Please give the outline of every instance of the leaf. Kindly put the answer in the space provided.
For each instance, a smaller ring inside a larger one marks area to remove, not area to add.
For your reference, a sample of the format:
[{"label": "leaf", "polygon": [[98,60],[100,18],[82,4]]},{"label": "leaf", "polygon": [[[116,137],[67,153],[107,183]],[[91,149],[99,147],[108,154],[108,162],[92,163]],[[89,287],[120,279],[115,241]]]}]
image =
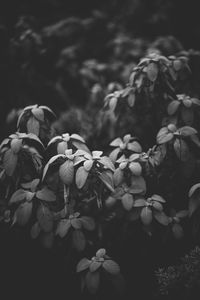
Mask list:
[{"label": "leaf", "polygon": [[74,169],[73,162],[70,160],[65,161],[60,167],[59,170],[59,174],[60,178],[64,184],[69,185],[73,182],[74,176]]},{"label": "leaf", "polygon": [[117,148],[113,150],[109,155],[109,157],[113,163],[116,161],[118,155],[121,151],[120,148]]},{"label": "leaf", "polygon": [[102,151],[92,151],[92,155],[93,159],[99,159],[103,153]]},{"label": "leaf", "polygon": [[160,203],[165,203],[166,202],[160,195],[154,194],[151,196],[151,200],[152,199],[155,201],[162,202]]},{"label": "leaf", "polygon": [[41,204],[38,208],[37,212],[37,216],[38,222],[41,228],[44,232],[48,232],[52,231],[53,227],[53,216],[51,212],[48,207]]},{"label": "leaf", "polygon": [[68,148],[68,146],[67,142],[63,141],[60,141],[57,145],[57,153],[60,154],[65,154],[65,152]]},{"label": "leaf", "polygon": [[179,131],[182,136],[190,136],[196,134],[197,134],[197,130],[192,127],[188,126],[184,126],[180,128]]},{"label": "leaf", "polygon": [[146,200],[144,199],[139,199],[135,200],[135,201],[133,206],[136,207],[142,207],[146,205]]},{"label": "leaf", "polygon": [[86,171],[89,172],[91,169],[93,165],[94,161],[92,160],[86,160],[83,165]]},{"label": "leaf", "polygon": [[136,141],[134,141],[132,142],[127,144],[127,149],[133,151],[137,153],[141,153],[142,151],[141,145]]},{"label": "leaf", "polygon": [[43,122],[44,122],[44,113],[42,109],[40,108],[42,107],[33,107],[31,111],[34,116],[38,121]]},{"label": "leaf", "polygon": [[192,106],[191,108],[188,108],[184,106],[182,106],[181,109],[181,116],[183,121],[186,125],[191,126],[193,124],[194,118],[194,114]]},{"label": "leaf", "polygon": [[173,139],[174,135],[173,133],[167,131],[169,130],[166,128],[164,128],[160,130],[156,138],[158,144],[161,144],[166,143]]},{"label": "leaf", "polygon": [[95,222],[93,218],[86,216],[81,217],[80,219],[82,223],[83,228],[89,231],[93,231],[95,228]]},{"label": "leaf", "polygon": [[142,172],[142,168],[140,164],[141,163],[136,162],[132,162],[129,164],[129,168],[133,175],[138,176],[140,176]]},{"label": "leaf", "polygon": [[128,105],[131,107],[133,107],[135,103],[136,99],[136,97],[134,91],[131,90],[127,98]]},{"label": "leaf", "polygon": [[52,164],[55,162],[56,162],[56,160],[62,157],[64,160],[65,156],[66,155],[59,154],[54,156],[47,162],[47,163],[44,168],[43,172],[42,181],[43,181],[47,173],[49,168],[51,165]]},{"label": "leaf", "polygon": [[37,222],[32,226],[31,231],[31,236],[34,240],[35,239],[39,236],[41,230],[38,222]]},{"label": "leaf", "polygon": [[76,272],[81,272],[87,269],[89,266],[91,262],[92,261],[86,258],[82,258],[84,259],[81,259],[77,265],[76,270]]},{"label": "leaf", "polygon": [[105,260],[103,263],[102,267],[109,273],[113,275],[116,275],[120,273],[120,268],[119,266],[115,261],[111,260]]},{"label": "leaf", "polygon": [[133,196],[127,193],[124,195],[123,195],[121,200],[122,202],[123,207],[127,210],[131,210],[131,209],[133,206],[134,201],[133,200]]},{"label": "leaf", "polygon": [[76,134],[72,134],[71,137],[71,138],[79,141],[80,142],[85,143],[85,141],[80,135]]},{"label": "leaf", "polygon": [[106,250],[104,248],[100,248],[96,253],[96,257],[99,258],[101,258],[105,256],[106,254]]},{"label": "leaf", "polygon": [[16,219],[17,224],[21,226],[23,226],[27,224],[31,216],[32,210],[32,206],[33,206],[32,202],[27,202],[20,204],[20,205],[17,209],[14,216],[14,219]]},{"label": "leaf", "polygon": [[50,107],[44,106],[43,105],[39,107],[43,110],[44,110],[48,111],[55,119],[56,117],[55,113],[49,108]]},{"label": "leaf", "polygon": [[86,286],[88,290],[91,294],[95,294],[97,291],[99,287],[100,281],[100,276],[99,272],[95,272],[91,273],[89,270],[88,273],[87,272],[85,280]]},{"label": "leaf", "polygon": [[196,105],[200,106],[200,100],[196,98],[191,98],[192,103],[196,104]]},{"label": "leaf", "polygon": [[6,174],[6,175],[11,176],[12,176],[16,168],[18,160],[18,156],[16,154],[15,155],[11,149],[8,149],[5,153],[3,157],[3,166],[5,170]]},{"label": "leaf", "polygon": [[113,98],[109,99],[109,107],[112,112],[114,112],[115,109],[118,101],[119,100],[115,97],[111,97]]},{"label": "leaf", "polygon": [[115,171],[115,169],[114,165],[109,157],[105,156],[104,156],[98,161],[105,166],[107,168],[113,171]]},{"label": "leaf", "polygon": [[52,191],[47,187],[45,187],[40,190],[36,192],[36,197],[41,200],[45,201],[50,202],[56,201],[56,196],[53,191]]},{"label": "leaf", "polygon": [[152,201],[153,208],[159,211],[162,211],[163,209],[163,207],[161,203],[157,201]]},{"label": "leaf", "polygon": [[157,211],[159,210],[153,212],[153,214],[154,218],[161,224],[165,226],[166,226],[168,225],[170,221],[169,222],[169,217],[162,211]]},{"label": "leaf", "polygon": [[86,245],[86,242],[85,237],[82,231],[80,230],[74,230],[73,233],[72,237],[73,239],[73,244],[76,250],[79,251],[79,252],[84,250]]},{"label": "leaf", "polygon": [[170,116],[176,113],[178,108],[179,107],[181,102],[176,100],[172,100],[174,101],[170,102],[167,108],[167,111]]},{"label": "leaf", "polygon": [[114,184],[115,186],[119,186],[123,181],[124,177],[124,173],[123,170],[122,170],[119,168],[117,168],[114,173],[113,176]]},{"label": "leaf", "polygon": [[189,148],[188,147],[186,143],[183,139],[176,139],[173,146],[174,146],[174,149],[177,156],[180,160],[184,162],[188,160],[190,156]]},{"label": "leaf", "polygon": [[70,220],[66,219],[62,219],[58,224],[56,231],[56,235],[58,235],[62,238],[64,238],[67,234],[70,228],[71,228],[71,224]]},{"label": "leaf", "polygon": [[198,194],[196,195],[192,195],[189,201],[189,216],[191,217],[194,212],[199,208],[200,204],[200,195]]},{"label": "leaf", "polygon": [[158,73],[158,66],[154,63],[150,63],[147,68],[147,75],[149,80],[153,82],[157,79]]},{"label": "leaf", "polygon": [[20,139],[14,139],[12,140],[10,146],[11,144],[11,148],[13,152],[13,153],[17,154],[20,150],[22,146],[22,140]]},{"label": "leaf", "polygon": [[113,179],[111,175],[110,177],[108,171],[105,171],[100,174],[99,175],[100,180],[102,181],[111,192],[114,192],[114,188]]},{"label": "leaf", "polygon": [[37,120],[32,116],[31,116],[28,121],[27,124],[27,129],[28,133],[32,133],[36,135],[37,136],[39,136],[40,129],[40,125],[38,121],[39,120]]},{"label": "leaf", "polygon": [[24,189],[20,189],[18,190],[15,192],[14,192],[9,201],[9,205],[12,205],[10,204],[21,202],[21,201],[26,199],[26,191],[22,190]]},{"label": "leaf", "polygon": [[92,261],[89,267],[90,272],[94,272],[101,267],[102,263],[98,261],[94,261],[96,260]]},{"label": "leaf", "polygon": [[110,146],[117,147],[119,147],[123,142],[121,138],[117,138],[113,140],[110,144]]},{"label": "leaf", "polygon": [[80,189],[85,185],[85,184],[89,174],[90,173],[86,171],[84,167],[85,166],[80,166],[82,167],[79,167],[76,173],[76,184],[79,190]]},{"label": "leaf", "polygon": [[78,150],[82,150],[90,154],[90,150],[88,148],[84,143],[77,141],[73,140],[72,143]]},{"label": "leaf", "polygon": [[184,218],[188,216],[188,210],[182,210],[176,213],[176,217],[180,218]]},{"label": "leaf", "polygon": [[74,218],[72,219],[71,220],[71,224],[74,229],[81,229],[82,225],[82,223],[80,219],[78,218]]},{"label": "leaf", "polygon": [[141,216],[141,220],[144,225],[150,225],[152,221],[152,212],[150,208],[148,207],[144,207],[141,211],[140,218]]},{"label": "leaf", "polygon": [[173,234],[176,239],[181,239],[184,235],[183,229],[181,225],[179,224],[173,224],[172,229]]},{"label": "leaf", "polygon": [[139,193],[144,194],[146,193],[146,183],[143,177],[141,176],[134,176],[134,174],[131,178],[131,189],[136,190],[140,190],[141,192]]},{"label": "leaf", "polygon": [[197,192],[195,191],[200,188],[200,183],[198,183],[194,185],[190,188],[188,195],[189,197],[193,197],[191,196],[195,193],[193,192]]}]

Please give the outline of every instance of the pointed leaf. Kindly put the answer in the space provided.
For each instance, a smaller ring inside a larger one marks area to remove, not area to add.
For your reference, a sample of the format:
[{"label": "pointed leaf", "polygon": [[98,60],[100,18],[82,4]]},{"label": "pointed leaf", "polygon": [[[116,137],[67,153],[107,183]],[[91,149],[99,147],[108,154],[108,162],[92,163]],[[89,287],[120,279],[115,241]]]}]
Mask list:
[{"label": "pointed leaf", "polygon": [[105,166],[107,168],[113,171],[115,171],[115,168],[110,158],[106,156],[104,156],[98,161]]},{"label": "pointed leaf", "polygon": [[73,162],[70,160],[68,160],[62,164],[59,169],[59,174],[60,178],[64,184],[69,185],[73,182],[74,176],[74,169]]},{"label": "pointed leaf", "polygon": [[115,186],[119,186],[123,181],[124,177],[124,173],[123,170],[122,170],[119,168],[117,168],[114,173],[113,176]]},{"label": "pointed leaf", "polygon": [[39,136],[40,129],[40,125],[38,120],[37,120],[32,116],[31,116],[28,121],[27,124],[27,129],[28,133],[32,133],[36,135],[37,136]]},{"label": "pointed leaf", "polygon": [[140,218],[141,216],[141,220],[144,225],[150,225],[152,221],[152,212],[150,208],[148,207],[144,207],[141,211]]},{"label": "pointed leaf", "polygon": [[71,224],[70,220],[66,219],[62,219],[58,224],[56,231],[56,235],[58,235],[62,238],[64,238],[67,234],[70,228],[71,228]]},{"label": "pointed leaf", "polygon": [[111,142],[110,145],[111,146],[115,147],[119,147],[123,142],[121,138],[117,138]]},{"label": "pointed leaf", "polygon": [[90,272],[94,272],[101,267],[102,263],[98,261],[94,261],[96,260],[92,261],[89,267]]},{"label": "pointed leaf", "polygon": [[26,196],[26,191],[22,190],[24,189],[20,189],[15,192],[13,194],[10,199],[9,204],[17,203],[23,201],[21,200],[25,200]]},{"label": "pointed leaf", "polygon": [[197,134],[197,130],[192,127],[189,126],[185,126],[181,128],[180,127],[179,131],[182,136],[190,136],[196,134]]},{"label": "pointed leaf", "polygon": [[181,102],[176,100],[172,100],[174,101],[170,102],[167,108],[167,111],[170,116],[176,113],[178,109],[178,106],[179,108]]},{"label": "pointed leaf", "polygon": [[133,151],[137,153],[141,153],[142,151],[141,145],[136,141],[134,141],[132,142],[127,144],[127,149]]},{"label": "pointed leaf", "polygon": [[114,189],[113,178],[114,177],[110,176],[109,171],[105,171],[100,174],[99,175],[100,180],[102,181],[111,192],[114,192]]},{"label": "pointed leaf", "polygon": [[74,229],[81,229],[82,227],[82,223],[80,219],[78,218],[74,218],[72,219],[71,220],[71,224]]},{"label": "pointed leaf", "polygon": [[120,151],[120,148],[117,148],[113,150],[109,155],[109,157],[113,163],[117,160],[117,157]]},{"label": "pointed leaf", "polygon": [[93,165],[94,161],[92,160],[86,160],[83,165],[86,171],[89,172],[91,169]]},{"label": "pointed leaf", "polygon": [[131,209],[133,206],[134,201],[133,200],[133,196],[127,193],[124,195],[123,195],[121,200],[122,202],[123,207],[127,210],[131,210]]},{"label": "pointed leaf", "polygon": [[41,200],[45,201],[50,202],[56,201],[56,196],[53,191],[52,191],[48,188],[47,187],[43,187],[42,189],[36,192],[36,197]]},{"label": "pointed leaf", "polygon": [[166,226],[170,223],[169,218],[163,211],[157,211],[159,210],[155,211],[154,211],[153,215],[156,220],[161,224],[165,226]]},{"label": "pointed leaf", "polygon": [[200,183],[198,183],[194,185],[190,188],[188,195],[190,198],[194,193],[195,192],[200,188]]},{"label": "pointed leaf", "polygon": [[42,107],[33,107],[31,111],[35,118],[39,121],[44,122],[44,113],[42,109],[40,108]]},{"label": "pointed leaf", "polygon": [[152,62],[152,63],[149,64],[147,68],[147,75],[149,80],[153,82],[157,79],[158,73],[158,68],[157,64],[156,64]]}]

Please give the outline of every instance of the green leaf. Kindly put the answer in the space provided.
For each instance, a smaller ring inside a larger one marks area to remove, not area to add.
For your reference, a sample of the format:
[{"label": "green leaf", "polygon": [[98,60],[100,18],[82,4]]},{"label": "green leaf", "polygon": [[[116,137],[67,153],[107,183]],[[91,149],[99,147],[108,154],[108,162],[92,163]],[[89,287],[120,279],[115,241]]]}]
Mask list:
[{"label": "green leaf", "polygon": [[79,190],[80,189],[85,185],[85,184],[89,174],[89,172],[85,170],[84,166],[80,166],[82,167],[79,167],[76,173],[76,184]]},{"label": "green leaf", "polygon": [[120,268],[119,266],[115,261],[111,260],[105,260],[103,263],[102,267],[109,273],[113,275],[116,275],[120,273]]},{"label": "green leaf", "polygon": [[86,216],[81,217],[80,219],[82,223],[83,228],[89,231],[93,231],[95,228],[95,222],[93,218]]},{"label": "green leaf", "polygon": [[159,211],[157,210],[153,212],[153,215],[156,220],[161,224],[165,226],[167,226],[169,223],[169,218],[163,211]]},{"label": "green leaf", "polygon": [[150,208],[148,207],[144,207],[141,211],[141,215],[140,213],[141,220],[143,224],[148,226],[149,225],[151,224],[152,220],[152,212]]},{"label": "green leaf", "polygon": [[37,136],[39,136],[40,129],[40,125],[38,120],[37,120],[32,116],[31,116],[28,121],[27,124],[27,129],[28,133],[32,133],[36,135]]},{"label": "green leaf", "polygon": [[115,186],[119,186],[123,181],[124,177],[124,173],[123,170],[122,170],[119,168],[117,168],[114,173],[113,176],[113,178]]},{"label": "green leaf", "polygon": [[32,206],[33,206],[32,202],[26,202],[21,204],[20,205],[17,209],[14,216],[14,223],[16,219],[16,221],[18,225],[23,226],[27,224],[31,216],[32,210]]},{"label": "green leaf", "polygon": [[178,109],[178,106],[179,108],[181,102],[176,100],[172,100],[174,101],[170,102],[167,108],[167,111],[170,116],[176,113]]},{"label": "green leaf", "polygon": [[89,270],[87,274],[86,273],[85,283],[88,290],[91,294],[96,294],[97,291],[99,287],[100,281],[100,276],[99,272],[95,272],[91,273]]},{"label": "green leaf", "polygon": [[186,143],[183,139],[176,139],[173,146],[174,146],[174,149],[177,156],[180,160],[184,162],[188,160],[190,156],[189,148],[188,147]]},{"label": "green leaf", "polygon": [[183,229],[181,225],[179,224],[173,224],[172,229],[173,234],[176,239],[181,239],[184,235]]},{"label": "green leaf", "polygon": [[33,107],[31,111],[34,116],[38,121],[43,122],[44,122],[44,113],[42,109],[40,108],[42,107]]},{"label": "green leaf", "polygon": [[76,270],[76,272],[81,272],[87,269],[88,269],[89,265],[90,267],[91,260],[87,259],[88,258],[84,258],[82,259],[81,259],[77,265]]},{"label": "green leaf", "polygon": [[133,200],[133,196],[127,193],[123,195],[121,200],[122,202],[123,207],[127,210],[130,211],[133,206],[134,201]]},{"label": "green leaf", "polygon": [[15,192],[13,194],[10,199],[9,204],[10,205],[14,203],[17,203],[22,201],[26,199],[26,191],[22,190],[24,189],[20,189]]},{"label": "green leaf", "polygon": [[80,252],[84,250],[86,246],[86,240],[84,235],[82,231],[80,230],[74,230],[73,233],[72,237],[73,241],[73,244],[76,250]]},{"label": "green leaf", "polygon": [[64,184],[69,185],[73,182],[74,176],[74,169],[73,162],[70,160],[65,161],[60,167],[59,170],[59,174],[60,178]]},{"label": "green leaf", "polygon": [[38,222],[37,222],[32,226],[31,230],[31,234],[30,232],[32,238],[35,239],[39,236],[41,229]]},{"label": "green leaf", "polygon": [[149,80],[153,82],[157,79],[158,73],[158,68],[157,64],[156,64],[152,62],[152,63],[149,64],[147,68],[147,75]]},{"label": "green leaf", "polygon": [[70,220],[66,219],[62,219],[58,224],[56,231],[56,235],[58,235],[62,238],[64,238],[67,234],[70,228],[71,228],[71,224]]},{"label": "green leaf", "polygon": [[99,175],[100,180],[104,183],[107,188],[112,192],[114,192],[114,189],[113,178],[114,177],[110,176],[109,171],[105,171],[100,174]]},{"label": "green leaf", "polygon": [[51,212],[48,207],[41,204],[38,208],[37,212],[37,216],[38,222],[41,228],[44,232],[48,232],[52,231],[53,227],[53,216]]},{"label": "green leaf", "polygon": [[49,202],[53,202],[56,201],[56,196],[53,191],[52,191],[47,187],[45,187],[40,190],[36,192],[36,197],[41,200]]},{"label": "green leaf", "polygon": [[200,187],[200,183],[198,183],[194,185],[190,188],[188,195],[189,197],[193,197],[191,196],[195,193],[193,192],[197,192],[195,191],[198,190]]},{"label": "green leaf", "polygon": [[89,267],[90,272],[94,272],[101,267],[102,263],[103,262],[95,261],[96,260],[92,261]]},{"label": "green leaf", "polygon": [[6,174],[6,175],[11,176],[12,176],[16,168],[18,160],[18,156],[14,153],[13,152],[11,149],[8,149],[5,153],[3,157],[3,166],[5,170]]}]

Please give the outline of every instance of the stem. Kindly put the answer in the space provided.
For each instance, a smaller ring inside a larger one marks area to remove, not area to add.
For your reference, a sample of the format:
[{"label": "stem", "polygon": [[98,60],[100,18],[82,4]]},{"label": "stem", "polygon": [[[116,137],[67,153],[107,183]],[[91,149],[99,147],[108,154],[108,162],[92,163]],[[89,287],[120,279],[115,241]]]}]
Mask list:
[{"label": "stem", "polygon": [[64,208],[65,216],[66,216],[68,212],[69,198],[68,200],[69,190],[69,186],[68,189],[64,183],[64,205],[65,203]]}]

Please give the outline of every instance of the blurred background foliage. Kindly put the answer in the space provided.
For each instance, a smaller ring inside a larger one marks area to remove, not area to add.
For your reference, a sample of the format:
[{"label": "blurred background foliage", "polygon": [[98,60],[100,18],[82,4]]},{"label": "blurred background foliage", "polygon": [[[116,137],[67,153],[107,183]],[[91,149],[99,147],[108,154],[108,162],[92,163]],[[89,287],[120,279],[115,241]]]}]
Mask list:
[{"label": "blurred background foliage", "polygon": [[[87,0],[83,1],[77,0],[1,0],[0,5],[0,97],[1,101],[0,120],[0,137],[2,138],[7,135],[7,125],[11,126],[10,131],[12,131],[12,122],[16,119],[19,108],[35,103],[48,105],[61,117],[57,127],[62,131],[66,131],[66,127],[73,126],[67,130],[80,132],[79,123],[88,131],[89,122],[87,108],[90,107],[90,112],[96,110],[101,107],[106,87],[111,82],[116,82],[123,85],[126,83],[132,67],[138,63],[139,59],[151,49],[156,49],[165,55],[175,54],[183,49],[200,49],[200,22],[196,1],[132,0],[123,1],[119,0]],[[99,97],[99,103],[94,102],[92,95],[97,92],[104,94]],[[61,114],[65,110],[65,115]]]}]

